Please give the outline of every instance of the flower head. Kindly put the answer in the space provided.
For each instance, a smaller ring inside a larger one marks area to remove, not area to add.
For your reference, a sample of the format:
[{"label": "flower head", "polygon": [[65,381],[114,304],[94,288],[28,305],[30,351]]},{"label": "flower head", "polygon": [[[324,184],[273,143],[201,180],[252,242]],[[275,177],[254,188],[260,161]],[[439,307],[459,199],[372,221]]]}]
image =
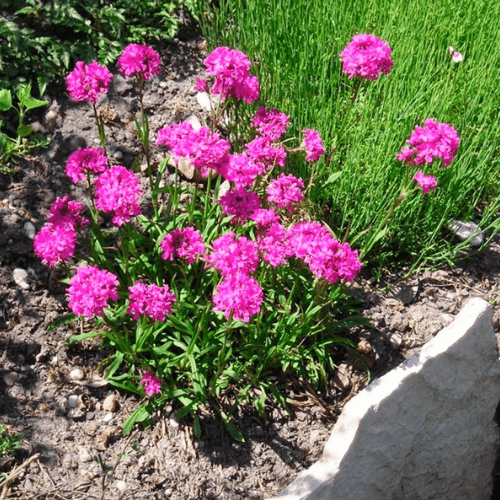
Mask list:
[{"label": "flower head", "polygon": [[454,49],[451,45],[449,48],[450,56],[451,54],[452,58],[453,62],[457,63],[462,62],[464,58],[462,54]]},{"label": "flower head", "polygon": [[451,126],[445,123],[437,123],[431,118],[424,122],[424,127],[416,126],[410,138],[407,142],[413,148],[403,147],[400,154],[396,154],[396,158],[401,161],[405,161],[410,164],[415,164],[430,163],[435,159],[440,157],[443,161],[443,167],[448,166],[452,161],[459,146],[460,142],[457,131]]},{"label": "flower head", "polygon": [[245,144],[246,151],[246,155],[255,161],[263,164],[267,167],[272,168],[275,164],[283,168],[285,167],[287,155],[286,150],[282,145],[273,145],[272,140],[268,137],[256,137],[249,143]]},{"label": "flower head", "polygon": [[144,315],[156,321],[165,321],[165,316],[172,313],[171,304],[176,301],[175,297],[170,291],[168,285],[160,286],[153,284],[148,285],[136,280],[134,285],[128,288],[130,293],[129,298],[130,302],[126,313],[133,315],[133,319],[137,320],[139,316]]},{"label": "flower head", "polygon": [[199,257],[205,255],[206,251],[203,239],[200,232],[191,227],[187,227],[183,229],[177,228],[167,234],[160,243],[160,248],[163,252],[162,257],[165,260],[173,261],[175,256],[181,258],[185,258],[190,265]]},{"label": "flower head", "polygon": [[253,185],[256,179],[266,171],[266,167],[263,163],[256,161],[248,156],[244,153],[238,154],[229,154],[228,160],[221,172],[222,176],[231,182],[234,182],[237,187],[249,187]]},{"label": "flower head", "polygon": [[217,291],[213,298],[214,307],[213,311],[222,311],[227,319],[231,317],[237,320],[241,320],[247,323],[251,316],[260,312],[260,308],[263,297],[263,291],[256,279],[241,273],[237,273],[227,276],[217,287]]},{"label": "flower head", "polygon": [[108,161],[104,149],[87,148],[75,150],[69,157],[67,161],[65,173],[75,184],[86,179],[86,173],[91,173],[96,174],[104,172],[108,167]]},{"label": "flower head", "polygon": [[118,280],[116,276],[108,271],[99,269],[97,266],[85,265],[78,268],[75,275],[71,278],[68,292],[69,308],[77,315],[84,315],[91,318],[94,315],[103,316],[103,310],[108,304],[109,299],[115,301],[118,299]]},{"label": "flower head", "polygon": [[300,202],[303,200],[304,196],[302,189],[304,188],[304,183],[299,179],[292,175],[281,174],[278,178],[270,182],[266,190],[268,202],[276,204],[278,208],[285,207],[290,211],[293,211],[292,205]]},{"label": "flower head", "polygon": [[260,95],[260,91],[258,79],[250,74],[249,71],[251,64],[247,56],[242,52],[225,47],[217,47],[205,60],[206,72],[216,77],[211,89],[211,92],[216,95],[220,95],[222,100],[229,98],[242,99],[248,104],[255,102]]},{"label": "flower head", "polygon": [[83,228],[84,225],[89,224],[89,221],[83,218],[82,213],[83,205],[79,202],[70,200],[68,195],[63,197],[57,198],[49,210],[50,215],[47,220],[48,224],[61,225],[74,229],[79,228]]},{"label": "flower head", "polygon": [[282,225],[278,223],[275,223],[264,229],[257,239],[258,247],[264,261],[268,262],[273,268],[286,264],[288,258],[294,254],[293,249],[290,247],[288,239],[288,232],[284,229]]},{"label": "flower head", "polygon": [[223,276],[241,273],[249,275],[256,270],[259,262],[257,247],[254,242],[243,236],[236,238],[235,233],[231,232],[225,234],[213,240],[212,245],[213,249],[211,254],[207,258],[207,262],[213,267],[220,270]]},{"label": "flower head", "polygon": [[256,113],[252,121],[252,127],[258,128],[256,129],[263,137],[267,137],[273,141],[279,140],[288,127],[290,118],[285,113],[281,113],[275,109],[271,109],[269,110],[262,106]]},{"label": "flower head", "polygon": [[413,178],[415,180],[422,190],[424,195],[428,193],[431,190],[435,190],[437,186],[437,179],[432,176],[423,174],[423,172],[419,170]]},{"label": "flower head", "polygon": [[53,268],[58,262],[67,260],[73,256],[75,248],[77,237],[75,229],[68,225],[50,223],[43,226],[41,230],[36,235],[34,239],[34,252],[37,257],[41,259],[44,265]]},{"label": "flower head", "polygon": [[157,394],[161,392],[161,380],[156,376],[147,371],[144,371],[142,380],[141,380],[140,384],[145,386],[144,388],[146,395],[151,396],[154,394]]},{"label": "flower head", "polygon": [[100,175],[95,181],[96,209],[115,214],[112,220],[115,225],[121,226],[125,222],[129,222],[131,217],[140,214],[139,200],[142,193],[141,182],[133,172],[120,165],[116,165]]},{"label": "flower head", "polygon": [[123,51],[118,60],[118,65],[121,72],[126,76],[132,76],[137,75],[147,80],[151,79],[153,75],[159,75],[161,68],[161,60],[159,54],[153,49],[147,45],[129,44]]},{"label": "flower head", "polygon": [[251,191],[247,191],[245,187],[240,187],[229,191],[219,199],[218,203],[223,207],[223,213],[227,215],[234,215],[232,222],[242,224],[246,221],[249,220],[254,212],[261,207],[261,201],[257,193]]},{"label": "flower head", "polygon": [[309,162],[313,162],[318,160],[325,152],[325,148],[323,146],[322,140],[319,134],[316,130],[311,129],[303,130],[304,139],[304,143],[305,149],[307,154],[305,160]]},{"label": "flower head", "polygon": [[351,41],[340,54],[340,58],[343,63],[343,73],[349,75],[349,79],[358,76],[365,79],[376,80],[382,73],[389,74],[393,65],[391,58],[391,50],[388,44],[379,38],[371,34],[359,34],[353,36]]},{"label": "flower head", "polygon": [[73,71],[66,77],[67,89],[69,93],[69,97],[77,102],[89,100],[94,106],[102,93],[106,93],[113,77],[112,73],[104,66],[99,65],[96,61],[87,65],[82,61],[78,61]]}]

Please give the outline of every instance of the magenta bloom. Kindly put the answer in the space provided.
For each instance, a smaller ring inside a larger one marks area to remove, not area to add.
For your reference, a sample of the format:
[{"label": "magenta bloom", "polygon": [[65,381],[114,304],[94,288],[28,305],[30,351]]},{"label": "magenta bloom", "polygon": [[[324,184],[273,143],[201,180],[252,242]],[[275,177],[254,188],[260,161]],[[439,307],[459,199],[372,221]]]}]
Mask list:
[{"label": "magenta bloom", "polygon": [[50,223],[43,226],[41,230],[36,235],[34,239],[34,252],[37,257],[41,259],[44,265],[52,268],[60,261],[65,261],[72,257],[74,253],[77,237],[75,229],[69,225],[61,224],[52,224]]},{"label": "magenta bloom", "polygon": [[67,163],[65,173],[75,184],[86,179],[86,173],[92,173],[96,174],[104,172],[108,167],[108,161],[104,149],[86,148],[74,151],[69,157]]},{"label": "magenta bloom", "polygon": [[419,170],[413,178],[415,180],[422,190],[424,195],[427,194],[431,190],[435,190],[437,186],[437,179],[432,176],[423,174],[423,172]]},{"label": "magenta bloom", "polygon": [[168,260],[173,261],[175,256],[186,259],[190,265],[197,260],[197,258],[206,254],[206,250],[203,239],[200,232],[191,227],[187,227],[183,229],[175,229],[167,234],[161,242],[160,247],[163,253],[162,256],[163,260]]},{"label": "magenta bloom", "polygon": [[257,137],[249,143],[245,144],[247,156],[251,158],[256,162],[263,163],[266,167],[271,168],[277,165],[283,168],[285,166],[287,155],[286,150],[283,146],[279,145],[276,146],[272,144],[272,140],[267,137]]},{"label": "magenta bloom", "polygon": [[213,311],[222,311],[227,319],[231,317],[237,320],[241,320],[247,323],[251,316],[260,312],[260,308],[263,298],[263,292],[257,280],[244,274],[238,273],[226,277],[217,287],[217,291],[213,298],[214,307]]},{"label": "magenta bloom", "polygon": [[301,202],[304,197],[302,190],[304,187],[304,183],[299,179],[291,175],[281,174],[278,178],[270,182],[266,190],[268,202],[276,204],[278,208],[285,207],[291,212],[293,210],[292,205]]},{"label": "magenta bloom", "polygon": [[251,214],[250,219],[256,222],[260,228],[265,228],[279,221],[280,217],[275,213],[273,209],[263,209],[261,208],[256,210]]},{"label": "magenta bloom", "polygon": [[134,173],[122,166],[116,165],[100,175],[95,181],[96,209],[109,213],[115,213],[112,220],[114,224],[120,226],[125,222],[129,222],[131,217],[140,214],[139,200],[142,193],[141,182]]},{"label": "magenta bloom", "polygon": [[213,251],[207,258],[207,262],[213,267],[220,270],[222,275],[226,276],[234,274],[250,274],[256,270],[259,262],[257,247],[254,242],[243,236],[236,238],[235,233],[231,232],[222,235],[218,238],[214,239],[212,243]]},{"label": "magenta bloom", "polygon": [[286,131],[289,125],[290,117],[284,113],[280,113],[278,110],[274,109],[269,110],[262,106],[256,113],[252,121],[252,124],[262,136],[267,137],[273,141],[278,141]]},{"label": "magenta bloom", "polygon": [[157,146],[162,145],[170,149],[174,159],[184,158],[196,168],[201,169],[202,175],[207,175],[209,168],[220,172],[223,171],[228,160],[228,152],[231,148],[230,144],[219,136],[218,132],[212,133],[208,127],[204,126],[195,131],[189,122],[183,122],[179,124],[175,123],[170,126],[166,126],[158,131]]},{"label": "magenta bloom", "polygon": [[316,130],[311,129],[303,130],[304,138],[304,143],[307,154],[305,160],[309,162],[317,161],[325,152],[325,148],[323,147],[322,140],[319,134]]},{"label": "magenta bloom", "polygon": [[382,73],[389,74],[393,65],[391,58],[391,50],[388,44],[379,38],[371,34],[359,34],[352,37],[352,41],[348,44],[340,54],[340,58],[343,63],[343,73],[349,75],[349,79],[358,76],[363,79],[376,80]]},{"label": "magenta bloom", "polygon": [[102,270],[95,266],[85,265],[76,269],[76,273],[70,281],[70,286],[68,290],[68,303],[69,307],[77,316],[84,315],[90,318],[94,315],[103,316],[103,310],[108,304],[109,299],[115,301],[118,299],[118,280],[116,276],[106,270]]},{"label": "magenta bloom", "polygon": [[443,167],[447,167],[452,161],[460,144],[460,142],[457,131],[451,126],[445,123],[436,123],[432,117],[424,122],[424,127],[416,126],[410,138],[407,142],[413,148],[403,147],[400,154],[396,154],[396,158],[401,161],[405,161],[411,165],[415,165],[425,163],[430,163],[435,159],[440,157],[443,161]]},{"label": "magenta bloom", "polygon": [[88,100],[94,105],[99,100],[100,95],[107,92],[111,81],[113,77],[112,73],[105,67],[100,65],[96,62],[85,65],[83,61],[77,62],[74,70],[66,77],[67,89],[69,93],[69,97],[77,102]]},{"label": "magenta bloom", "polygon": [[139,316],[144,315],[156,321],[165,321],[165,316],[172,313],[171,304],[176,301],[175,297],[170,291],[167,284],[161,287],[154,284],[149,285],[136,281],[134,285],[128,288],[130,293],[129,298],[130,302],[126,313],[133,315],[133,319],[137,320]]},{"label": "magenta bloom", "polygon": [[255,102],[259,98],[260,92],[258,79],[254,76],[250,75],[249,71],[251,64],[247,56],[242,52],[225,47],[217,47],[205,60],[206,72],[216,77],[211,89],[212,94],[220,95],[222,100],[229,98],[242,99],[248,104]]},{"label": "magenta bloom", "polygon": [[63,225],[73,229],[80,228],[89,223],[82,215],[83,204],[79,202],[69,200],[69,195],[65,195],[64,197],[57,198],[49,210],[50,215],[47,220],[48,224],[59,225]]},{"label": "magenta bloom", "polygon": [[204,78],[198,78],[194,87],[194,90],[198,92],[203,92],[208,93],[209,91],[207,80]]},{"label": "magenta bloom", "polygon": [[288,233],[281,224],[275,223],[264,230],[257,240],[258,247],[264,261],[268,262],[273,268],[286,264],[288,258],[294,254],[293,250],[288,243]]},{"label": "magenta bloom", "polygon": [[159,75],[161,68],[161,60],[159,55],[155,50],[148,46],[135,44],[129,44],[123,51],[118,60],[118,65],[121,72],[126,76],[133,76],[137,75],[147,80],[151,79],[153,75]]},{"label": "magenta bloom", "polygon": [[154,394],[157,394],[161,392],[161,381],[159,378],[147,371],[144,371],[142,380],[141,380],[140,384],[146,386],[144,387],[146,395],[151,396]]},{"label": "magenta bloom", "polygon": [[256,161],[246,155],[243,153],[241,154],[232,154],[228,156],[228,161],[221,172],[222,176],[231,182],[234,182],[237,187],[249,187],[253,185],[258,176],[262,175],[266,170],[266,166],[262,163]]},{"label": "magenta bloom", "polygon": [[219,199],[218,203],[223,207],[223,213],[227,215],[233,215],[231,222],[242,224],[246,221],[249,220],[254,212],[261,207],[261,201],[257,193],[251,191],[247,191],[245,187],[240,187],[229,191]]}]

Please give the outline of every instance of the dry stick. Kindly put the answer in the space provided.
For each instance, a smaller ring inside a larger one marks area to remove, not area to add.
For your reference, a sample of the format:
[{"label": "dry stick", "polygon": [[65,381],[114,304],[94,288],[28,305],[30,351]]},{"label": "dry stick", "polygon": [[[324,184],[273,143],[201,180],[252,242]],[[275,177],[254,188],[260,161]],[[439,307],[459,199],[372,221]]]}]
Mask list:
[{"label": "dry stick", "polygon": [[13,470],[5,480],[0,483],[0,487],[4,486],[2,492],[0,496],[0,500],[3,500],[6,496],[8,488],[10,482],[17,478],[23,470],[25,468],[33,461],[40,457],[40,452],[31,457],[22,464]]}]

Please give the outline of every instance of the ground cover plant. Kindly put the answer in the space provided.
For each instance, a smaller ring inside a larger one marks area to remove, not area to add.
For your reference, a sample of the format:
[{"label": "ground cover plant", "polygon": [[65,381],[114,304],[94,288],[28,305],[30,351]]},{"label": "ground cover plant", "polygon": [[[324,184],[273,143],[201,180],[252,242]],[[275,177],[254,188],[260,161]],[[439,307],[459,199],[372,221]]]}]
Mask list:
[{"label": "ground cover plant", "polygon": [[[213,106],[209,124],[196,129],[187,121],[160,128],[153,143],[165,151],[166,159],[156,166],[151,161],[152,141],[147,114],[142,103],[144,85],[160,72],[160,54],[146,45],[129,44],[117,60],[120,73],[136,81],[140,113],[135,123],[144,152],[130,169],[111,163],[106,154],[106,132],[98,111],[100,97],[106,93],[114,74],[97,62],[79,62],[66,79],[69,97],[92,105],[102,147],[78,149],[69,156],[65,173],[75,183],[85,183],[90,201],[87,207],[65,196],[54,201],[47,222],[34,239],[34,252],[48,266],[66,271],[68,305],[72,312],[64,322],[83,316],[95,319],[95,329],[72,338],[71,343],[98,337],[109,354],[102,367],[108,380],[116,386],[145,397],[124,428],[127,434],[136,422],[148,422],[154,410],[173,399],[181,406],[177,416],[192,415],[196,434],[200,433],[198,412],[212,404],[236,439],[243,439],[230,420],[239,404],[251,401],[262,415],[268,396],[286,406],[286,397],[281,390],[287,376],[302,377],[318,388],[334,369],[339,347],[356,347],[339,332],[359,321],[348,307],[346,285],[353,282],[361,267],[358,252],[335,238],[328,226],[315,219],[304,196],[309,186],[286,171],[288,157],[302,155],[312,168],[325,153],[320,135],[313,129],[303,129],[300,138],[282,138],[290,125],[288,115],[259,104],[260,87],[245,53],[219,46],[205,59],[207,78],[198,80],[196,89],[209,95]],[[189,162],[207,184],[179,185],[178,173],[172,186],[163,177],[170,155],[175,162]],[[146,176],[148,189],[142,189],[141,172]],[[228,185],[223,194],[221,187],[222,178]]]},{"label": "ground cover plant", "polygon": [[[255,62],[265,100],[290,116],[295,127],[313,126],[320,132],[328,153],[318,164],[315,174],[317,180],[309,192],[311,200],[321,206],[326,219],[339,237],[359,247],[366,263],[378,269],[410,261],[414,268],[421,264],[451,262],[468,243],[458,244],[447,227],[454,220],[474,220],[490,237],[499,229],[499,151],[498,104],[494,96],[499,83],[497,51],[495,45],[500,29],[495,20],[500,13],[498,4],[490,0],[473,3],[465,1],[414,2],[410,10],[404,1],[372,2],[351,1],[307,3],[289,1],[240,0],[232,3],[222,0],[200,15],[209,43],[241,48]],[[401,162],[396,158],[417,125],[422,128],[429,119],[453,127],[461,143],[452,163],[444,168],[442,158],[427,165],[427,170],[418,175],[430,175],[438,180],[435,191],[415,189],[414,178],[422,164]],[[392,63],[377,73],[355,73],[356,63],[345,66],[346,47],[358,36],[375,36],[390,47]],[[289,166],[296,175],[307,178],[309,169],[305,162],[299,160]]]}]

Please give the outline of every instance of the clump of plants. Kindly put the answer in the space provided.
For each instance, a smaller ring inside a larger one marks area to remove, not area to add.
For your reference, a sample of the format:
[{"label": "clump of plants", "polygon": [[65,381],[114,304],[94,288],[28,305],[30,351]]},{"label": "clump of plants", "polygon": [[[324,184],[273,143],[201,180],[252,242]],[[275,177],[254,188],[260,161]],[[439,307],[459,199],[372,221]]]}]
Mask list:
[{"label": "clump of plants", "polygon": [[[112,164],[106,154],[105,126],[95,112],[102,147],[77,150],[68,158],[66,173],[74,183],[85,183],[90,202],[87,208],[66,196],[55,201],[45,224],[34,239],[35,252],[49,268],[57,267],[67,272],[67,296],[73,319],[82,316],[95,319],[95,330],[72,337],[70,343],[98,337],[111,353],[102,365],[108,382],[145,398],[125,425],[124,433],[130,432],[135,422],[149,422],[153,410],[174,399],[179,407],[178,417],[192,415],[196,435],[200,435],[199,410],[212,404],[236,439],[244,439],[231,422],[231,415],[240,404],[252,402],[263,415],[268,397],[286,406],[286,398],[279,381],[291,375],[305,378],[318,388],[334,369],[339,346],[354,347],[340,332],[356,322],[343,307],[348,285],[354,281],[361,267],[358,252],[336,238],[333,231],[309,212],[306,193],[318,160],[326,152],[318,131],[304,128],[301,142],[292,137],[283,139],[290,125],[288,115],[265,107],[251,108],[260,98],[259,80],[251,73],[251,63],[244,53],[220,46],[205,59],[208,77],[197,82],[196,89],[208,93],[213,104],[210,123],[197,129],[187,122],[168,124],[157,132],[155,146],[165,149],[165,158],[158,166],[151,163],[151,140],[147,115],[142,104],[143,89],[153,75],[160,74],[160,56],[147,45],[130,44],[117,59],[121,73],[136,80],[141,115],[135,122],[143,148],[142,160],[150,189],[142,190],[139,158],[131,168]],[[106,92],[113,76],[105,66],[80,62],[66,80],[71,98],[97,106],[99,97]],[[204,183],[181,184],[177,167],[173,184],[165,180],[168,160],[190,162]],[[310,177],[303,180],[285,172],[290,155],[300,155],[311,167]]]},{"label": "clump of plants", "polygon": [[[0,458],[13,456],[16,451],[20,448],[20,442],[25,436],[21,433],[16,435],[12,435],[8,433],[3,425],[0,425]],[[0,482],[4,481],[8,477],[8,473],[4,472],[0,474]]]}]

